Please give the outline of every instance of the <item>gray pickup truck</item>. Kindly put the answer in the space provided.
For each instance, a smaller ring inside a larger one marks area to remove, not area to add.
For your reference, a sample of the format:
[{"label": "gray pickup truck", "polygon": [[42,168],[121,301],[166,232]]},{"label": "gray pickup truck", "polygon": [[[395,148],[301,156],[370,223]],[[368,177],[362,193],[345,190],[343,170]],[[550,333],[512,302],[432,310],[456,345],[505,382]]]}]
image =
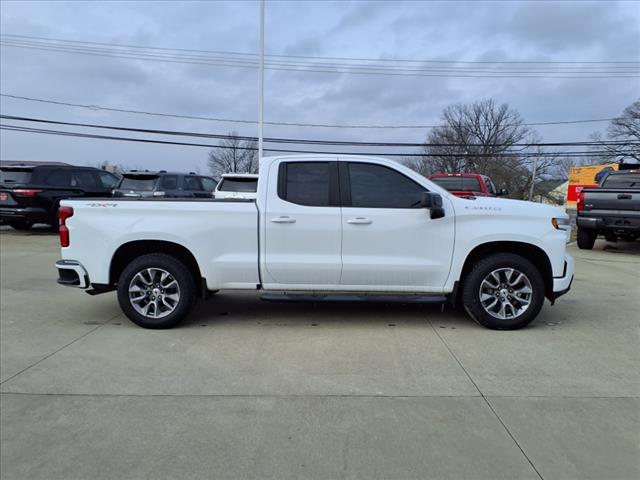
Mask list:
[{"label": "gray pickup truck", "polygon": [[620,239],[627,241],[631,241],[640,237],[640,170],[628,170],[626,171],[612,172],[601,180],[599,187],[586,188],[581,191],[577,204],[577,244],[580,249],[592,249],[598,235],[603,235],[609,241],[616,241]]}]

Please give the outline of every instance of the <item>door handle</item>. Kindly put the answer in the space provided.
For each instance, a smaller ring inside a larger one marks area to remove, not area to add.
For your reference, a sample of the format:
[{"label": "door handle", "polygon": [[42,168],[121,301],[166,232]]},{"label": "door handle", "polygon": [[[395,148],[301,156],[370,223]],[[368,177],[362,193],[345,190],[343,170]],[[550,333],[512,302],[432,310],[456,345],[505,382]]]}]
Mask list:
[{"label": "door handle", "polygon": [[357,217],[352,219],[347,220],[348,225],[349,224],[365,225],[372,224],[372,220],[368,218],[364,217]]},{"label": "door handle", "polygon": [[295,219],[288,216],[281,216],[279,217],[273,218],[272,217],[271,222],[276,223],[295,223],[296,221]]},{"label": "door handle", "polygon": [[619,199],[632,199],[632,195],[628,194],[620,194],[616,197]]}]

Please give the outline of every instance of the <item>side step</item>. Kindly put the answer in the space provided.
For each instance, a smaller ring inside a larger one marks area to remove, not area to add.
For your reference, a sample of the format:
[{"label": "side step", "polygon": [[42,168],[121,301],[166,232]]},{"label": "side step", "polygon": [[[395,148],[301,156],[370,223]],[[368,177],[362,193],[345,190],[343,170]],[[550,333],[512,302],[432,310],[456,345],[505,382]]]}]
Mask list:
[{"label": "side step", "polygon": [[364,295],[342,294],[298,294],[276,293],[264,293],[259,299],[270,302],[287,302],[291,303],[314,302],[330,303],[337,302],[387,303],[401,303],[434,304],[445,303],[448,297],[441,295],[436,296],[402,295]]}]

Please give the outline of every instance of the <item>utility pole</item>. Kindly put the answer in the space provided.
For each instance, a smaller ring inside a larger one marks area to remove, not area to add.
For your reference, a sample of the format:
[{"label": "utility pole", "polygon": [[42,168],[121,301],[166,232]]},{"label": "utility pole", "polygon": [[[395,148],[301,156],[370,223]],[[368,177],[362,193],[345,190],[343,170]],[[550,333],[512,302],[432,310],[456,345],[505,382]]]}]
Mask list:
[{"label": "utility pole", "polygon": [[534,158],[534,162],[533,167],[531,184],[529,194],[529,201],[532,201],[534,192],[534,188],[535,184],[537,169],[538,162],[538,158],[537,154]]},{"label": "utility pole", "polygon": [[264,103],[264,20],[265,0],[260,0],[260,31],[259,36],[260,50],[259,73],[259,108],[258,131],[258,165],[263,158],[263,125]]}]

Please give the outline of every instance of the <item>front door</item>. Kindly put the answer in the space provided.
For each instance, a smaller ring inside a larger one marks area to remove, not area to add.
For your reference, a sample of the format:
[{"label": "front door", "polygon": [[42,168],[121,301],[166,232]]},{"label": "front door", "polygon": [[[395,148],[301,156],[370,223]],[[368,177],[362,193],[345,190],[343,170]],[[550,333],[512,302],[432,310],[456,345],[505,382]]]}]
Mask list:
[{"label": "front door", "polygon": [[341,210],[339,206],[337,161],[313,161],[285,161],[273,164],[269,173],[265,223],[265,276],[262,280],[265,288],[276,289],[280,287],[294,289],[297,284],[307,289],[313,284],[320,290],[339,284],[342,264],[341,259]]},{"label": "front door", "polygon": [[453,252],[454,232],[454,218],[452,210],[445,199],[446,217],[431,220],[428,210],[419,206],[422,195],[426,188],[399,171],[380,164],[351,161],[340,162],[340,179],[343,203],[342,216],[343,231],[342,248],[342,270],[341,283],[344,288],[358,290],[400,292],[441,292],[449,272]]}]

